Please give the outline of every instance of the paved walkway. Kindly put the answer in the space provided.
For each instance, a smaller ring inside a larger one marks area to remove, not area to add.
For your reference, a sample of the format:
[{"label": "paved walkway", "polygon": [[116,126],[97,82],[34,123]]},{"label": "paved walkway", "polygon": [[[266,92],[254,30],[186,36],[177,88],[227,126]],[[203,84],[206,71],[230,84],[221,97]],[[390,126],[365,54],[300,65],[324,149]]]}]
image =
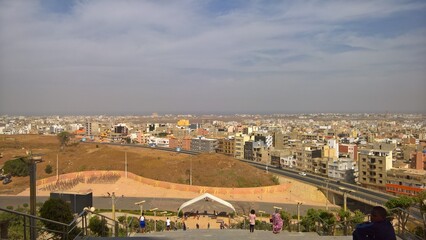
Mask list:
[{"label": "paved walkway", "polygon": [[[315,233],[282,232],[278,234],[274,234],[270,231],[256,231],[256,229],[254,233],[251,233],[247,230],[193,230],[183,231],[179,231],[161,232],[154,233],[140,234],[132,236],[133,239],[156,240],[224,240],[222,239],[231,240],[238,240],[242,239],[247,240],[255,240],[266,239],[270,240],[281,239],[318,240],[351,240],[353,236],[320,236]],[[101,238],[89,237],[88,240],[101,239],[106,239],[123,240],[129,238]]]},{"label": "paved walkway", "polygon": [[254,233],[251,233],[247,230],[193,230],[183,231],[178,231],[162,232],[134,235],[139,239],[163,239],[186,240],[190,240],[194,239],[198,240],[203,239],[214,240],[231,239],[229,240],[238,239],[253,240],[266,239],[270,240],[281,239],[318,240],[327,240],[331,239],[340,240],[348,240],[352,239],[352,236],[320,236],[315,233],[282,232],[278,234],[274,234],[270,231],[256,231],[256,229]]}]

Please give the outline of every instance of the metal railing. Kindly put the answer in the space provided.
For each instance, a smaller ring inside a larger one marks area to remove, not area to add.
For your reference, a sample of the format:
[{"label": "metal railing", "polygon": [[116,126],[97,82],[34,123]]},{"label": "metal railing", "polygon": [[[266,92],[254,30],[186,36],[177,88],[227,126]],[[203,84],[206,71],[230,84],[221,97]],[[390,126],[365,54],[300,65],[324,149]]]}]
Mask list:
[{"label": "metal railing", "polygon": [[[88,214],[97,216],[101,218],[101,221],[106,223],[108,227],[108,232],[105,232],[106,229],[102,228],[102,236],[113,236],[117,237],[121,234],[127,237],[134,230],[131,226],[133,219],[127,224],[123,224],[104,215],[86,210],[75,216],[73,221],[68,224],[36,216],[21,212],[3,208],[0,207],[0,212],[7,213],[11,215],[3,215],[0,222],[2,222],[0,230],[0,239],[10,239],[8,235],[9,229],[11,226],[10,222],[19,220],[19,225],[22,224],[22,231],[18,230],[23,234],[14,239],[35,240],[37,237],[30,236],[29,231],[31,228],[30,221],[33,220],[38,224],[35,224],[35,228],[38,235],[43,235],[43,239],[52,239],[56,237],[59,237],[64,240],[69,240],[80,239],[86,236],[92,236],[91,232],[89,231]],[[53,224],[58,227],[55,229],[50,229],[45,226],[45,223]]]},{"label": "metal railing", "polygon": [[[21,218],[22,216],[23,223],[22,230],[24,240],[30,239],[29,231],[26,231],[31,229],[30,221],[33,220],[43,222],[47,222],[55,225],[64,230],[49,229],[43,225],[37,224],[34,227],[39,234],[45,234],[47,239],[51,239],[55,236],[61,236],[61,239],[67,240],[69,239],[75,239],[78,237],[83,235],[83,229],[78,229],[77,227],[80,223],[84,224],[86,223],[85,218],[86,213],[84,212],[80,213],[71,223],[67,224],[48,219],[43,218],[36,216],[17,211],[1,208],[0,207],[0,211],[5,212],[11,214],[9,220],[7,217],[3,218],[3,221],[7,222],[11,220],[16,217]],[[6,237],[8,240],[8,225],[10,224],[5,224],[1,230],[2,238]],[[71,235],[76,235],[74,236],[71,238]]]}]

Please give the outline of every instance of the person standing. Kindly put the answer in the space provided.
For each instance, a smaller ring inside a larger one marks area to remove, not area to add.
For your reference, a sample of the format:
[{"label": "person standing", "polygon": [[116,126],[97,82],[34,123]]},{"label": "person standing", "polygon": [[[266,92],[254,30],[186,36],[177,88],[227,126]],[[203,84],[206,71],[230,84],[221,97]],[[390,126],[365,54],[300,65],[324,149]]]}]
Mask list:
[{"label": "person standing", "polygon": [[353,240],[365,240],[369,239],[382,240],[396,240],[396,237],[394,229],[390,221],[387,220],[387,213],[386,209],[380,206],[374,206],[371,211],[371,222],[362,223],[357,225],[355,230],[353,233]]},{"label": "person standing", "polygon": [[139,220],[140,232],[143,233],[145,232],[145,226],[146,226],[144,214],[143,212],[142,214],[139,218]]},{"label": "person standing", "polygon": [[279,209],[276,209],[274,214],[272,216],[273,232],[275,234],[279,233],[282,229],[283,223]]},{"label": "person standing", "polygon": [[250,212],[249,216],[250,232],[253,233],[254,231],[256,217],[255,210],[252,209]]},{"label": "person standing", "polygon": [[170,231],[171,223],[170,219],[167,217],[166,222],[166,230],[169,231]]}]

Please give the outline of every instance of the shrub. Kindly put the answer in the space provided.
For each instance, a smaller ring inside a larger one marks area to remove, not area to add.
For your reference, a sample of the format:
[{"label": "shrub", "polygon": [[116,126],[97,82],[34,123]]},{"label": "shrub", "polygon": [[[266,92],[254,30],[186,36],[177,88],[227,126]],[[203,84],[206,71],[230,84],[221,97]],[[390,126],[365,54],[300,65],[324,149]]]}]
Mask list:
[{"label": "shrub", "polygon": [[53,171],[52,167],[49,163],[47,166],[46,164],[45,171],[46,174],[51,174]]},{"label": "shrub", "polygon": [[6,161],[3,168],[4,168],[5,173],[9,173],[13,176],[28,176],[29,174],[29,165],[26,161],[26,158],[24,157]]}]

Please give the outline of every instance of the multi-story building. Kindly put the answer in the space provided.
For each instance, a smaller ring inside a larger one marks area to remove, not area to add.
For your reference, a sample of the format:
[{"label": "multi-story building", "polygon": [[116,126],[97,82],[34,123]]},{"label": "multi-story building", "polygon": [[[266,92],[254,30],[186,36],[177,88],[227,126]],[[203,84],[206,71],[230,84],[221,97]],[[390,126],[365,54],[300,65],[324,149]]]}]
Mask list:
[{"label": "multi-story building", "polygon": [[253,161],[260,162],[266,164],[270,164],[270,160],[271,160],[269,151],[269,147],[266,146],[263,141],[258,141],[253,143]]},{"label": "multi-story building", "polygon": [[218,146],[218,140],[216,139],[211,139],[203,137],[198,137],[196,138],[192,138],[191,141],[191,151],[207,152],[212,153],[216,152],[216,150]]},{"label": "multi-story building", "polygon": [[234,138],[235,140],[235,146],[234,157],[238,159],[244,159],[244,146],[245,142],[249,140],[251,138],[247,135],[241,134],[236,134]]},{"label": "multi-story building", "polygon": [[124,124],[117,124],[119,125],[115,125],[114,128],[114,133],[119,134],[123,136],[127,136],[128,134],[128,129],[126,125]]},{"label": "multi-story building", "polygon": [[273,145],[275,149],[283,149],[289,145],[289,136],[280,131],[276,131],[278,132],[274,132],[274,138],[273,136],[274,143]]},{"label": "multi-story building", "polygon": [[355,144],[339,144],[339,156],[354,159],[352,160],[357,161],[358,159],[358,146]]},{"label": "multi-story building", "polygon": [[[292,158],[291,152],[289,148],[285,149],[275,149],[270,151],[271,161],[271,165],[279,167],[283,167],[282,162],[284,162],[284,159],[288,159],[289,155]],[[287,163],[286,167],[292,166],[291,165],[291,163],[287,162],[285,163]]]},{"label": "multi-story building", "polygon": [[426,190],[426,170],[404,169],[399,169],[393,168],[387,172],[386,187],[386,191],[392,193],[396,195],[408,195],[413,196],[418,194],[418,193]]},{"label": "multi-story building", "polygon": [[223,154],[234,156],[235,154],[235,138],[233,137],[226,137],[228,138],[224,138],[218,139],[218,145],[217,152]]},{"label": "multi-story building", "polygon": [[321,158],[322,156],[322,150],[315,146],[302,146],[294,149],[293,152],[294,159],[296,160],[296,168],[300,170],[307,171],[315,171],[313,166],[312,165],[312,159],[315,158]]},{"label": "multi-story building", "polygon": [[353,183],[355,183],[356,177],[356,163],[353,159],[349,158],[339,158],[338,160],[330,161],[328,164],[328,177],[348,182]]},{"label": "multi-story building", "polygon": [[263,134],[257,134],[256,136],[255,134],[254,140],[257,141],[262,141],[267,148],[268,146],[268,148],[272,146],[273,141],[273,137],[271,135]]},{"label": "multi-story building", "polygon": [[191,138],[189,137],[170,137],[169,140],[169,147],[172,148],[179,148],[185,150],[191,150]]},{"label": "multi-story building", "polygon": [[381,150],[375,149],[362,149],[359,153],[359,176],[358,180],[360,184],[364,187],[381,190],[382,191],[386,191],[386,184],[387,170],[390,170],[392,167],[392,151]]}]

